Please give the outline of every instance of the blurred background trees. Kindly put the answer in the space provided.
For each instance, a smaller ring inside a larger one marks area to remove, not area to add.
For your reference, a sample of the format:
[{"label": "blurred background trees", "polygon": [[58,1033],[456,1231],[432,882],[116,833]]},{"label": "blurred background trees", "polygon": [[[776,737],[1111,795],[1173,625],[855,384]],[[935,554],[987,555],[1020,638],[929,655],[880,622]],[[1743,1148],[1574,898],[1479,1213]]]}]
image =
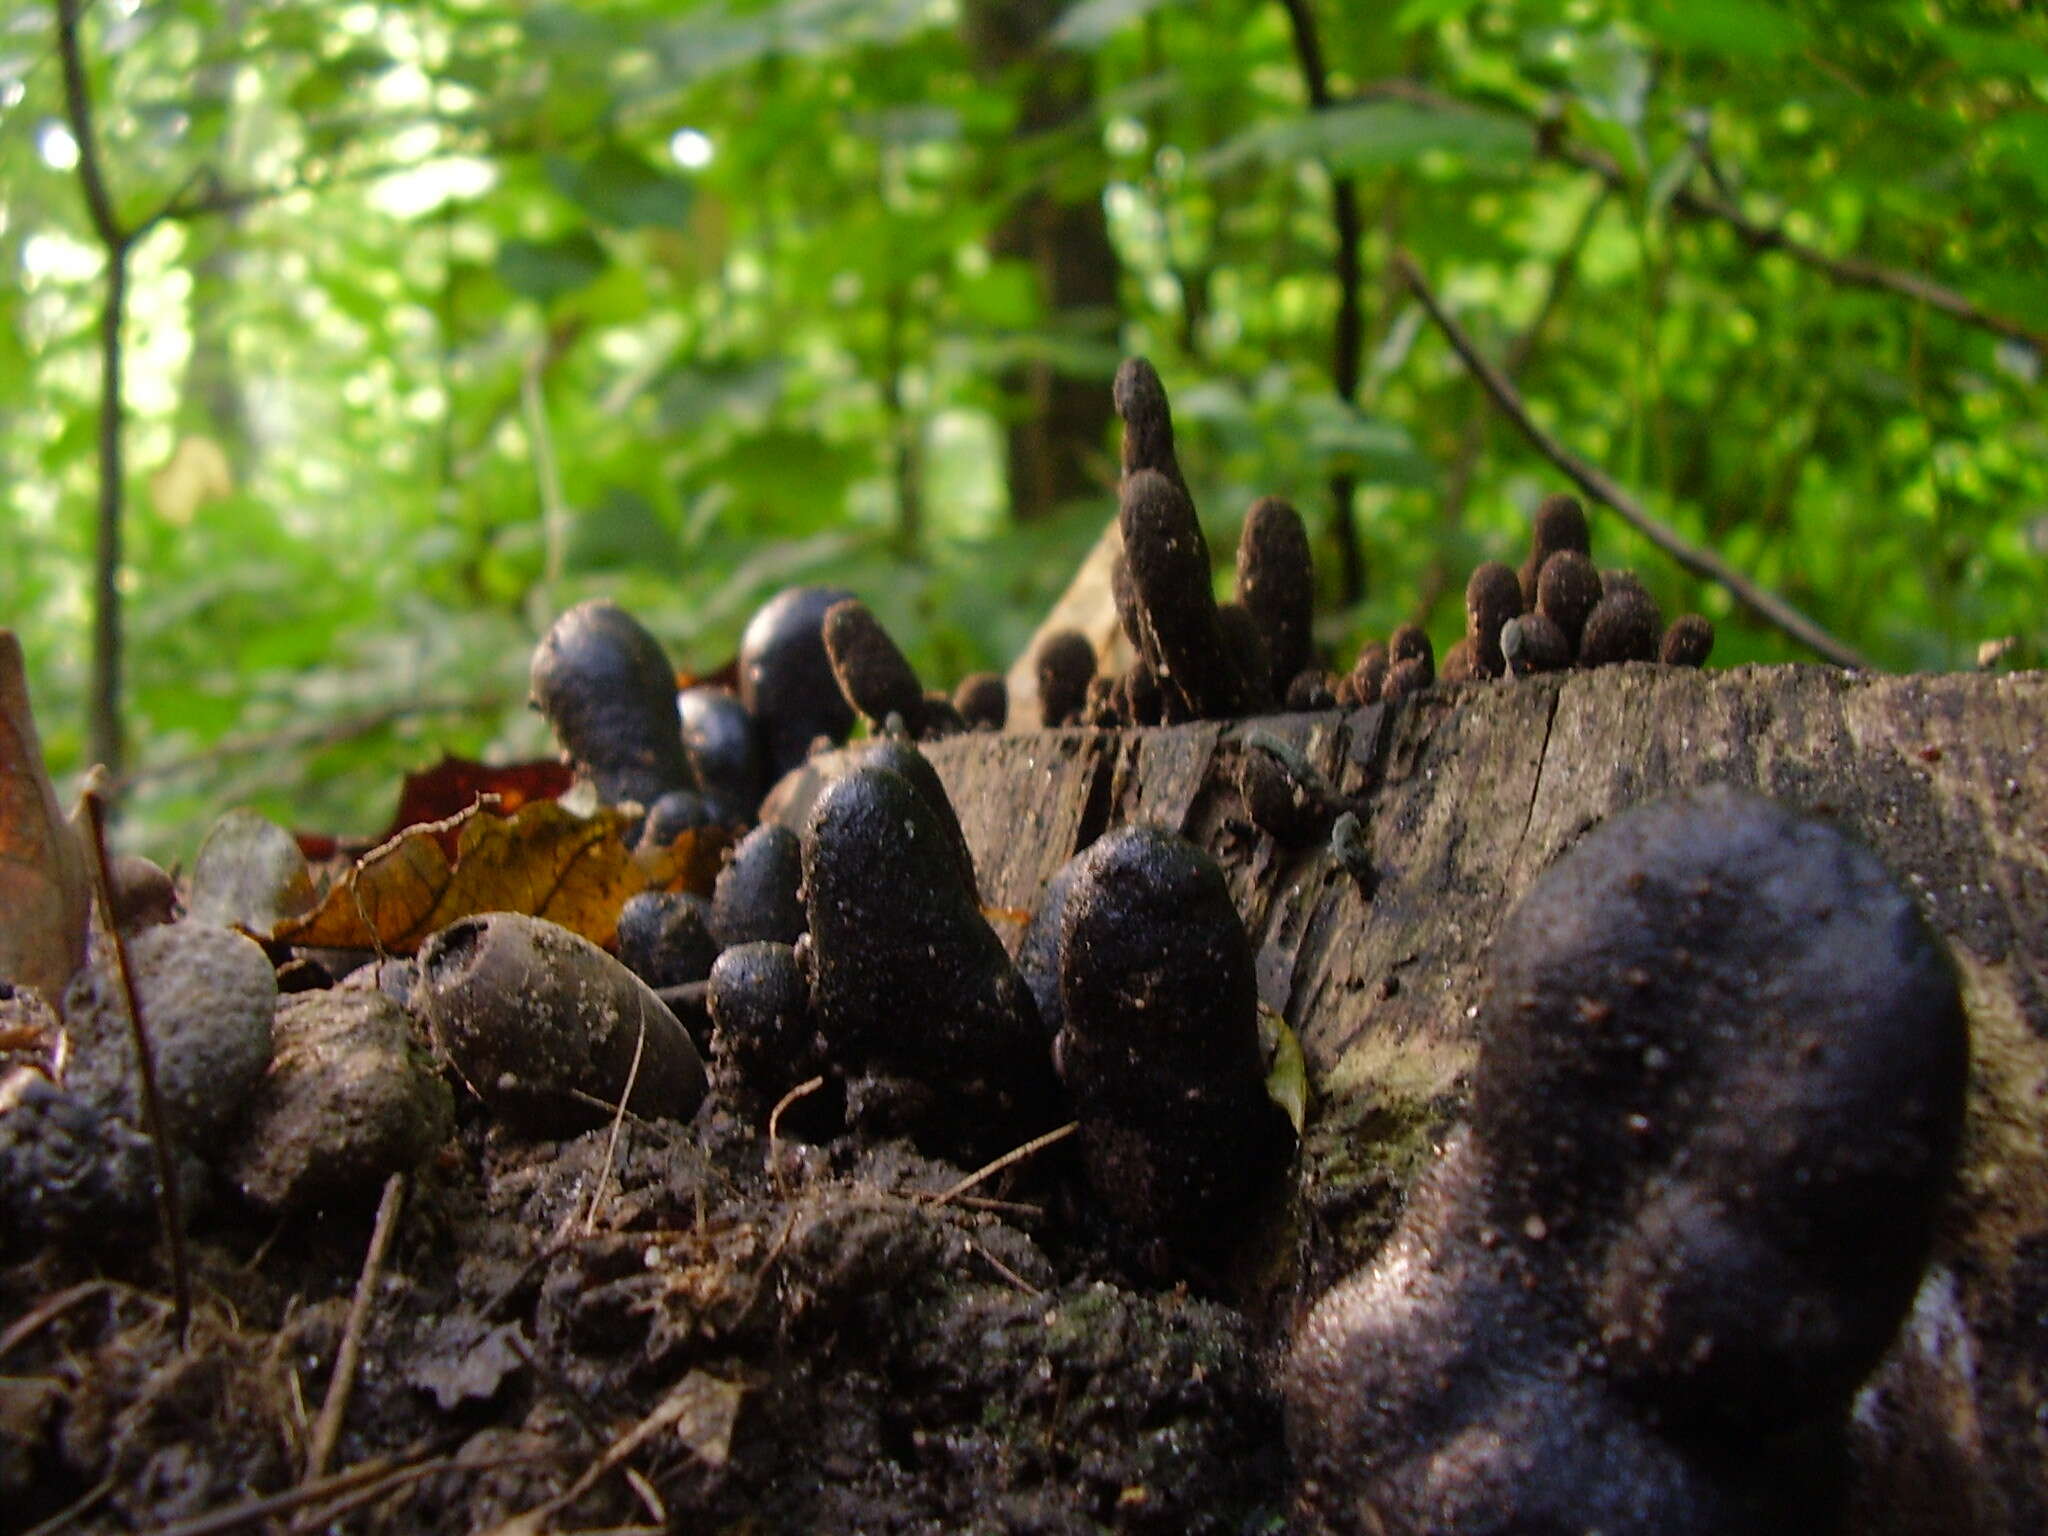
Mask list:
[{"label": "blurred background trees", "polygon": [[[1219,554],[1255,495],[1290,495],[1317,532],[1326,642],[1340,653],[1412,616],[1449,641],[1467,568],[1520,552],[1528,509],[1563,479],[1497,417],[1393,270],[1405,248],[1548,428],[1669,521],[1890,668],[1959,668],[2004,635],[2039,649],[2048,543],[2048,438],[2041,371],[2048,302],[2048,19],[2017,0],[1419,0],[1397,5],[1135,0],[424,0],[404,5],[324,0],[15,0],[0,39],[0,617],[23,634],[53,765],[70,770],[124,738],[130,840],[175,858],[226,803],[250,800],[286,822],[362,832],[382,822],[397,772],[439,750],[536,756],[548,745],[522,704],[530,643],[555,610],[600,591],[636,610],[688,670],[717,669],[753,606],[784,583],[827,578],[862,591],[934,682],[1009,661],[1113,510],[1108,379],[1123,352],[1151,355],[1172,389],[1190,477]],[[106,304],[120,270],[120,712],[91,732]],[[1721,625],[1717,664],[1802,655],[1596,511],[1597,553],[1641,568],[1669,612],[1700,608]],[[76,18],[78,70],[67,72],[59,16]]]}]

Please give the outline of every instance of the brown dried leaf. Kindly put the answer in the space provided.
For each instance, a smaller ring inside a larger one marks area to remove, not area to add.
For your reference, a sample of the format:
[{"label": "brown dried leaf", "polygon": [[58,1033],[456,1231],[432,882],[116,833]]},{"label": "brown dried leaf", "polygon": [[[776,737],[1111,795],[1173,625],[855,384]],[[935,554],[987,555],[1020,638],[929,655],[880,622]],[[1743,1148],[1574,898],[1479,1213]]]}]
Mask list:
[{"label": "brown dried leaf", "polygon": [[84,958],[90,893],[81,846],[59,812],[54,789],[48,776],[29,699],[22,651],[13,631],[0,629],[0,915],[0,978],[33,987],[53,1001],[61,997],[66,984]]},{"label": "brown dried leaf", "polygon": [[[508,819],[481,805],[442,822],[420,824],[367,854],[336,882],[312,913],[277,924],[272,939],[311,947],[374,948],[410,954],[428,935],[462,917],[484,912],[517,912],[545,918],[609,948],[614,942],[619,909],[630,896],[647,889],[688,889],[707,894],[717,871],[720,833],[687,835],[673,848],[641,859],[623,841],[634,819],[609,807],[586,819],[549,800],[532,802]],[[452,831],[457,852],[452,863],[442,846]]]}]

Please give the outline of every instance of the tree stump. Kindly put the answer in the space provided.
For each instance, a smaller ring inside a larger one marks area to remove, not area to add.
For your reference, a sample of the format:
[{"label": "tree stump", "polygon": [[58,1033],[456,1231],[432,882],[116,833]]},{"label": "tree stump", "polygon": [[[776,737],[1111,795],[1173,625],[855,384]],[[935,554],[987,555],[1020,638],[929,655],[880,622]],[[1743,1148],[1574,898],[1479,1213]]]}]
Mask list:
[{"label": "tree stump", "polygon": [[[1962,1165],[1935,1256],[1905,1328],[1855,1404],[1855,1532],[2048,1530],[2048,674],[1866,677],[1806,666],[1710,672],[1631,666],[1549,678],[1436,689],[1390,706],[1123,733],[1083,730],[964,736],[927,749],[959,811],[990,907],[1028,915],[1052,871],[1109,826],[1147,819],[1181,832],[1219,856],[1259,952],[1260,994],[1297,1032],[1313,1093],[1301,1161],[1296,1253],[1299,1306],[1366,1261],[1397,1220],[1407,1188],[1460,1115],[1491,936],[1533,879],[1587,829],[1621,809],[1684,787],[1727,781],[1838,824],[1869,845],[1916,898],[1958,962],[1972,1035],[1971,1091]],[[1247,824],[1234,787],[1234,762],[1254,731],[1300,748],[1341,794],[1359,797],[1371,873],[1363,882],[1324,846],[1287,850]]]}]

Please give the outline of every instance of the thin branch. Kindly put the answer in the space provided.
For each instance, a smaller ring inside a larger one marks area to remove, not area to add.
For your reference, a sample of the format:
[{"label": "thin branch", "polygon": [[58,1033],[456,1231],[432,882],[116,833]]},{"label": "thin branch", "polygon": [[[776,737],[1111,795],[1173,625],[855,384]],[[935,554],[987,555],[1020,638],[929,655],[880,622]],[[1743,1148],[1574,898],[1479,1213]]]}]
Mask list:
[{"label": "thin branch", "polygon": [[1073,1135],[1078,1129],[1078,1121],[1070,1121],[1007,1152],[977,1169],[943,1192],[930,1196],[924,1203],[935,1206],[948,1204],[994,1175]]},{"label": "thin branch", "polygon": [[[1529,362],[1576,275],[1580,257],[1611,191],[1604,183],[1598,183],[1574,231],[1553,264],[1537,311],[1526,327],[1511,339],[1501,361],[1501,373],[1511,382],[1517,379]],[[1466,411],[1459,444],[1446,477],[1439,519],[1447,529],[1459,523],[1486,438],[1488,395],[1474,384],[1474,404]],[[1438,559],[1426,574],[1413,608],[1416,623],[1425,623],[1449,580],[1445,564]]]},{"label": "thin branch", "polygon": [[503,708],[505,697],[492,693],[470,698],[442,698],[401,701],[347,716],[306,721],[271,732],[246,734],[225,738],[211,746],[182,757],[144,765],[111,782],[116,792],[124,794],[143,784],[176,777],[235,758],[272,755],[276,753],[342,745],[408,718],[441,714],[486,714]]},{"label": "thin branch", "polygon": [[81,797],[89,867],[111,949],[117,984],[127,1013],[137,1065],[144,1124],[153,1147],[158,1175],[158,1213],[172,1268],[174,1323],[182,1348],[190,1321],[190,1283],[182,1227],[182,1214],[176,1158],[170,1144],[154,1066],[154,1059],[115,909],[105,841],[105,805],[96,786],[89,784]]},{"label": "thin branch", "polygon": [[402,1206],[406,1183],[404,1173],[390,1175],[382,1192],[364,1262],[351,1303],[337,1357],[315,1426],[303,1484],[317,1484],[323,1477],[338,1438],[355,1377],[370,1308]]},{"label": "thin branch", "polygon": [[1567,475],[1586,495],[1614,510],[1641,534],[1696,576],[1719,584],[1756,616],[1835,664],[1856,670],[1872,670],[1871,662],[1776,595],[1756,584],[1711,552],[1695,546],[1647,512],[1628,492],[1599,469],[1570,453],[1533,420],[1514,386],[1479,352],[1469,336],[1451,319],[1410,254],[1401,250],[1394,259],[1421,303],[1504,415],[1522,432],[1536,451]]},{"label": "thin branch", "polygon": [[[1731,200],[1684,185],[1673,192],[1671,207],[1690,218],[1725,222],[1750,249],[1760,254],[1775,250],[1843,285],[1885,292],[1923,304],[1960,322],[2023,344],[2048,357],[2048,332],[1992,310],[1920,274],[1862,258],[1833,256],[1788,234],[1782,223],[1764,223],[1747,216]],[[1538,155],[1551,157],[1597,175],[1615,191],[1630,191],[1630,178],[1618,162],[1601,150],[1566,138],[1558,121],[1511,99],[1489,95],[1482,103],[1470,103],[1408,80],[1392,79],[1372,83],[1351,96],[1351,101],[1398,100],[1429,108],[1454,110],[1476,105],[1511,112],[1531,122]]]},{"label": "thin branch", "polygon": [[88,729],[88,756],[118,776],[124,759],[120,712],[122,629],[118,578],[122,541],[123,468],[122,338],[127,284],[127,258],[135,236],[119,220],[101,166],[79,30],[79,0],[56,0],[58,48],[62,66],[66,114],[77,149],[79,178],[89,218],[105,252],[107,268],[100,323],[100,393],[92,671]]},{"label": "thin branch", "polygon": [[[1339,399],[1355,405],[1362,369],[1364,330],[1361,251],[1363,232],[1356,179],[1330,170],[1334,240],[1333,275],[1339,292],[1333,339],[1332,382]],[[1322,111],[1333,104],[1323,52],[1310,0],[1282,0],[1292,31],[1296,56],[1312,111]],[[1341,471],[1331,477],[1335,535],[1339,544],[1342,601],[1351,605],[1364,594],[1363,556],[1353,516],[1354,477]]]}]

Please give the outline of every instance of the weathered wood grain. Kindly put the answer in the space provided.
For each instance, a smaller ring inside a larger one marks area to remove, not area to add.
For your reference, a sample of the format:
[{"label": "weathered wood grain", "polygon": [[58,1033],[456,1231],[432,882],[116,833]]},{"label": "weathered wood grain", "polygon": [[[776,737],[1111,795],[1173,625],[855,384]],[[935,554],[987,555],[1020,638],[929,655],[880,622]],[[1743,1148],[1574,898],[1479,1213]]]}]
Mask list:
[{"label": "weathered wood grain", "polygon": [[[1445,688],[1388,707],[1131,733],[1072,731],[964,737],[928,749],[960,812],[990,906],[1028,912],[1053,869],[1108,826],[1155,820],[1198,840],[1222,860],[1260,952],[1261,993],[1295,1028],[1308,1058],[1315,1098],[1301,1159],[1299,1253],[1304,1300],[1364,1260],[1397,1219],[1404,1190],[1459,1115],[1490,936],[1533,879],[1590,827],[1623,808],[1687,786],[1732,782],[1833,821],[1870,845],[1909,889],[1956,956],[1970,1013],[1974,1069],[1963,1167],[1935,1260],[1909,1325],[1857,1405],[1857,1532],[2048,1530],[2048,674],[1860,677],[1815,667],[1699,671],[1633,666],[1557,678]],[[1253,730],[1298,745],[1364,814],[1373,875],[1370,892],[1323,847],[1284,850],[1242,821],[1233,766]]]}]

